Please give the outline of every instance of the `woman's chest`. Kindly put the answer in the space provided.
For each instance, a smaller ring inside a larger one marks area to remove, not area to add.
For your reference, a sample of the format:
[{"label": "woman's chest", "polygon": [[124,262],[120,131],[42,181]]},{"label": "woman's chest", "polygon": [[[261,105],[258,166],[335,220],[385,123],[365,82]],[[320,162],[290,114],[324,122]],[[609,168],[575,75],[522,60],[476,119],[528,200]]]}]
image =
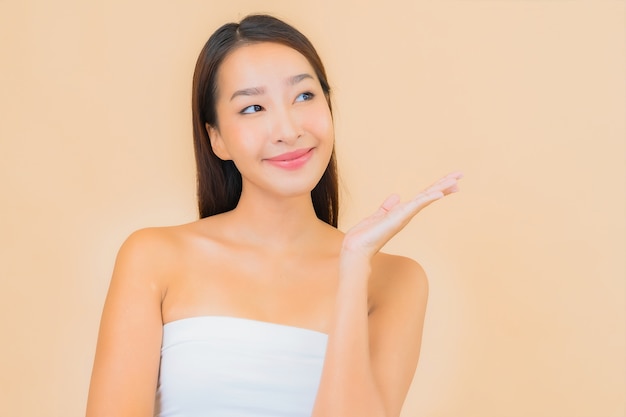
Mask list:
[{"label": "woman's chest", "polygon": [[325,332],[334,308],[338,279],[337,259],[330,257],[285,256],[284,258],[256,256],[240,254],[225,253],[220,256],[199,260],[181,269],[180,274],[171,279],[161,307],[164,323],[184,318],[199,316],[222,316],[239,317],[312,329]]}]

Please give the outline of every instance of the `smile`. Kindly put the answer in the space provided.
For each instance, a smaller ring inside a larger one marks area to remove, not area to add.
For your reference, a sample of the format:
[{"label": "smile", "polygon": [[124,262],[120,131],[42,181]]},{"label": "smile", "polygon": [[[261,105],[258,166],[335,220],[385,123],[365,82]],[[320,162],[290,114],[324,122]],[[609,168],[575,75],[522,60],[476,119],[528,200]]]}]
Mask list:
[{"label": "smile", "polygon": [[313,153],[313,148],[304,148],[294,151],[285,153],[271,158],[265,159],[265,161],[275,166],[283,169],[294,170],[299,168],[303,166],[311,157]]}]

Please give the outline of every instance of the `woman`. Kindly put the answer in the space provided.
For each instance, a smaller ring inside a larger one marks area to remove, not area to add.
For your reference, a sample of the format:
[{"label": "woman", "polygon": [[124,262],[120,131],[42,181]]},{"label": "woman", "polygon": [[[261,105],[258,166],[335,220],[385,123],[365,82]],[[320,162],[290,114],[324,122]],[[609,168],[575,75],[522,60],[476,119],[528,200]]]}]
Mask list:
[{"label": "woman", "polygon": [[193,90],[194,137],[197,165],[200,220],[181,226],[140,230],[129,237],[119,252],[103,313],[87,408],[87,416],[337,416],[399,416],[418,359],[428,286],[423,270],[411,259],[379,253],[380,248],[428,204],[456,190],[460,174],[448,175],[410,201],[401,203],[396,195],[388,198],[375,213],[344,234],[337,229],[337,184],[330,91],[324,68],[312,45],[300,32],[274,17],[255,15],[221,28],[210,37],[197,62]]}]

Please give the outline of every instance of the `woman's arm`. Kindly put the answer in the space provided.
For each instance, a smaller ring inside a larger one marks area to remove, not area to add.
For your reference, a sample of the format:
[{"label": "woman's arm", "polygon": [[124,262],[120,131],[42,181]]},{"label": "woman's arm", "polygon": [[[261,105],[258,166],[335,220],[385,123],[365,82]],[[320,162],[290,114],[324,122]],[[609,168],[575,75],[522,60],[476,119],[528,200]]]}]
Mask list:
[{"label": "woman's arm", "polygon": [[[363,417],[394,417],[399,415],[417,363],[427,294],[427,283],[423,270],[415,263],[407,259],[378,254],[379,250],[413,218],[424,207],[448,194],[457,191],[457,182],[462,176],[457,173],[444,177],[409,202],[401,203],[396,195],[388,198],[377,212],[348,231],[344,239],[339,268],[339,286],[335,311],[329,334],[326,357],[314,410],[313,417],[340,417],[356,415]],[[368,301],[370,286],[375,282],[377,286],[375,303],[369,312]]]},{"label": "woman's arm", "polygon": [[87,417],[152,417],[153,413],[159,366],[162,331],[161,305],[164,289],[163,281],[165,253],[162,236],[155,230],[148,229],[137,232],[130,236],[122,246],[118,255],[103,312],[90,387],[86,413]]}]

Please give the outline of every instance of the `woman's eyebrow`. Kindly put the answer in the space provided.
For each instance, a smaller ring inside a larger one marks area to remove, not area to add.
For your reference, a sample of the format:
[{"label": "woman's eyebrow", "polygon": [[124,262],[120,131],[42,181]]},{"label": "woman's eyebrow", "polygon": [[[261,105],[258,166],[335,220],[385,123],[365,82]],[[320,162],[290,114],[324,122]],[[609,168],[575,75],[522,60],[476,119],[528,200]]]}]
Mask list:
[{"label": "woman's eyebrow", "polygon": [[[230,99],[231,102],[235,97],[240,96],[250,96],[261,95],[265,94],[265,87],[252,87],[238,90],[233,93]],[[314,77],[306,72],[301,74],[295,75],[287,78],[286,83],[288,85],[294,85],[300,82],[305,79],[314,79]]]},{"label": "woman's eyebrow", "polygon": [[290,85],[294,85],[305,79],[313,79],[313,76],[307,73],[304,73],[292,76],[287,79],[287,84]]},{"label": "woman's eyebrow", "polygon": [[265,88],[263,87],[253,87],[251,88],[247,88],[235,91],[232,95],[230,99],[232,101],[235,97],[240,96],[246,96],[261,95],[265,93]]}]

